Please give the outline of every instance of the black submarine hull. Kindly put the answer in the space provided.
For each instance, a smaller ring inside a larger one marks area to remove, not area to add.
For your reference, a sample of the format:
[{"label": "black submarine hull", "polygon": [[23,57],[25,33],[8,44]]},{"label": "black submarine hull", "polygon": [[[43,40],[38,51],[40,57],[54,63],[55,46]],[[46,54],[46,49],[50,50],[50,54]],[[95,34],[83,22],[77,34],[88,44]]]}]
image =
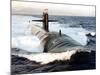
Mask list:
[{"label": "black submarine hull", "polygon": [[74,40],[70,37],[64,34],[60,35],[58,34],[60,33],[52,32],[48,35],[48,36],[46,40],[46,42],[44,46],[44,52],[56,52],[54,53],[61,52],[66,52],[68,50],[78,49],[79,48],[80,49],[84,47],[79,43]]}]

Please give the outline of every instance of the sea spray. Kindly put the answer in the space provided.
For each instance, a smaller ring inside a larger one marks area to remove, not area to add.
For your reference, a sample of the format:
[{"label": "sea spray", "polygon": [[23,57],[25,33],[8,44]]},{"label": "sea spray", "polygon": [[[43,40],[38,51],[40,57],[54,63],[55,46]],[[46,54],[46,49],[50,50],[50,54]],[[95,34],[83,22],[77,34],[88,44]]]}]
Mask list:
[{"label": "sea spray", "polygon": [[39,62],[39,63],[43,64],[47,64],[56,60],[69,60],[70,59],[72,55],[76,54],[77,52],[81,53],[79,52],[91,52],[91,51],[87,49],[87,50],[84,48],[74,48],[70,50],[65,51],[67,52],[53,53],[29,53],[31,54],[26,53],[22,54],[24,53],[13,54],[19,56],[19,57],[23,57],[29,59],[31,61]]},{"label": "sea spray", "polygon": [[41,45],[41,41],[35,36],[30,35],[26,36],[18,36],[12,39],[12,48],[17,48],[30,52],[43,52],[44,48],[42,44]]}]

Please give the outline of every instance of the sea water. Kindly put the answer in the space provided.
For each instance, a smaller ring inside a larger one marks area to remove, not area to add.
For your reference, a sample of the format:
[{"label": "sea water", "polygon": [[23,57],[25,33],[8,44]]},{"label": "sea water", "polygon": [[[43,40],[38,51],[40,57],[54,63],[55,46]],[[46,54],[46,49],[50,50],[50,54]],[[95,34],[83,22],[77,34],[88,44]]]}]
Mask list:
[{"label": "sea water", "polygon": [[[53,19],[58,21],[56,22],[50,22],[49,24],[49,28],[50,32],[59,32],[60,29],[62,31],[60,32],[69,36],[73,39],[80,43],[82,45],[88,47],[91,47],[89,48],[93,47],[94,50],[95,48],[95,42],[94,42],[91,44],[90,42],[89,46],[87,46],[87,45],[89,41],[91,42],[90,38],[94,38],[95,39],[91,41],[96,41],[95,38],[96,37],[87,37],[86,34],[91,33],[95,35],[96,31],[96,24],[95,17],[84,17],[72,16],[74,17],[70,16],[49,16],[49,19]],[[14,48],[18,48],[31,52],[43,52],[43,48],[44,49],[40,42],[42,41],[38,39],[39,38],[31,34],[31,30],[30,32],[29,27],[31,27],[31,25],[37,25],[42,27],[42,22],[37,22],[33,21],[32,23],[32,20],[35,20],[42,19],[42,16],[32,16],[16,15],[12,15],[12,33],[11,31],[12,35],[12,47]]]}]

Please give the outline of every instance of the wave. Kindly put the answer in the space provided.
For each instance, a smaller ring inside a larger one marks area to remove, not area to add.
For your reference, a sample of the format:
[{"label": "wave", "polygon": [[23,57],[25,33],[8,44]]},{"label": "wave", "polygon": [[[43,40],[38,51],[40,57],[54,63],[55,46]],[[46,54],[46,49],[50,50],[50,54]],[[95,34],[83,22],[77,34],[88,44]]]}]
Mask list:
[{"label": "wave", "polygon": [[[27,50],[28,48],[28,52],[30,48],[30,51],[34,51],[35,48],[34,47],[33,48],[31,44],[27,46],[23,44],[18,45],[18,41],[16,41],[16,40],[19,36],[22,40],[28,37],[29,39],[33,39],[32,38],[31,35],[32,37],[31,29],[33,25],[36,25],[41,27],[42,28],[42,23],[37,22],[33,22],[30,20],[35,19],[42,19],[40,18],[35,17],[31,16],[26,17],[28,16],[12,16],[12,47],[16,47]],[[58,34],[60,29],[61,31],[61,33],[67,35],[72,38],[72,39],[76,41],[82,45],[85,45],[83,46],[87,45],[88,37],[85,35],[88,33],[85,29],[81,28],[73,28],[69,27],[65,28],[63,26],[67,25],[65,24],[61,24],[58,22],[50,22],[49,25],[50,29],[49,27],[50,32],[58,32]],[[43,39],[40,38],[43,37],[44,37],[44,38],[48,36],[41,35],[41,37],[39,37],[36,35],[36,32],[34,36],[37,36],[39,39],[38,43],[39,41],[40,43]],[[40,51],[38,52],[43,51],[42,49],[44,49],[42,48],[41,50],[42,45],[43,46],[43,42],[41,46],[39,44],[39,48],[37,49],[41,49]],[[32,42],[29,43],[33,43],[35,40],[36,39],[30,41]],[[43,29],[42,31],[43,33],[44,34],[46,33],[44,32],[43,31]],[[91,35],[94,35],[94,33],[91,33]],[[39,32],[39,34],[42,34],[42,33]],[[39,30],[41,31],[42,30],[38,29]],[[17,47],[16,45],[17,43]]]},{"label": "wave", "polygon": [[77,48],[79,47],[75,48],[74,48],[70,50],[65,51],[67,52],[53,53],[30,53],[30,54],[26,52],[27,53],[21,53],[19,50],[19,53],[14,52],[16,53],[12,53],[12,54],[17,55],[21,57],[24,57],[32,61],[34,61],[38,62],[42,64],[46,64],[56,60],[69,60],[73,54],[76,54],[78,52],[92,52],[89,50],[87,50],[83,48]]},{"label": "wave", "polygon": [[86,30],[82,28],[70,28],[72,27],[65,28],[61,27],[64,25],[62,24],[54,24],[50,23],[50,31],[53,32],[54,31],[55,32],[59,32],[60,29],[63,35],[64,34],[65,34],[69,36],[76,41],[83,45],[86,45],[87,43],[87,38],[85,34],[86,32]]},{"label": "wave", "polygon": [[95,37],[96,36],[96,32],[89,32],[85,35],[88,36]]},{"label": "wave", "polygon": [[12,39],[12,48],[17,48],[25,50],[31,52],[43,52],[44,48],[44,47],[41,43],[41,41],[35,36],[30,35],[26,36],[22,36],[24,35],[20,36],[14,37]]},{"label": "wave", "polygon": [[50,72],[68,71],[77,70],[95,69],[96,68],[96,64],[95,66],[96,61],[94,60],[96,60],[95,57],[95,51],[89,51],[91,52],[85,51],[78,51],[72,50],[74,51],[69,51],[61,53],[44,53],[38,54],[22,55],[24,54],[20,55],[12,55],[12,59],[11,61],[12,67],[11,69],[13,74],[19,74],[34,73]]}]

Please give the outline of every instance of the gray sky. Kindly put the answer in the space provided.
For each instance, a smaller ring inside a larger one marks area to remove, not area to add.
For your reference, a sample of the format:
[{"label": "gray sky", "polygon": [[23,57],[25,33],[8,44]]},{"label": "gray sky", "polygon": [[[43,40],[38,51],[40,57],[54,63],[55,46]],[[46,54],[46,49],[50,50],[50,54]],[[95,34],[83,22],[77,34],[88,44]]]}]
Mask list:
[{"label": "gray sky", "polygon": [[42,3],[28,2],[16,1],[12,1],[12,14],[22,14],[26,15],[24,14],[29,15],[42,15],[43,10],[46,8],[49,10],[49,14],[52,15],[59,15],[74,16],[95,16],[95,6],[88,6],[78,5],[74,5],[60,4],[56,4],[46,3]]}]

